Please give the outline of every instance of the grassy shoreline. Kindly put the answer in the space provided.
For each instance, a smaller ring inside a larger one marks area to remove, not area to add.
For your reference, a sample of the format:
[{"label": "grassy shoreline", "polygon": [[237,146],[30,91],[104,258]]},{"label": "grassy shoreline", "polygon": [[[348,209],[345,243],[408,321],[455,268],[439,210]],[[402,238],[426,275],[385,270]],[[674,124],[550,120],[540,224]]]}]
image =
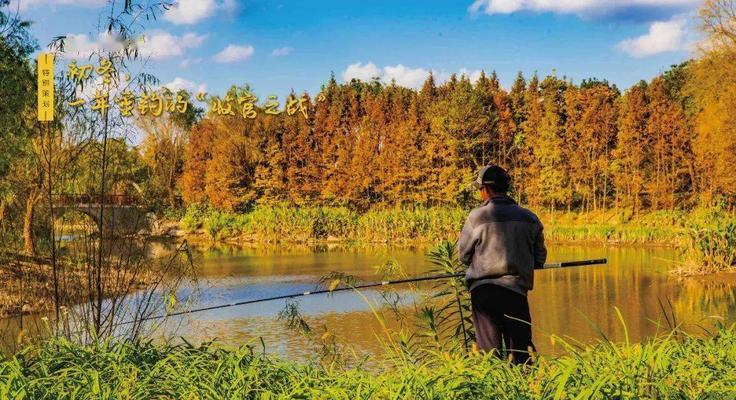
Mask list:
[{"label": "grassy shoreline", "polygon": [[[343,207],[297,207],[283,204],[268,206],[260,205],[246,213],[231,213],[199,207],[188,207],[176,228],[181,228],[189,235],[204,235],[211,241],[242,243],[335,243],[344,242],[362,245],[381,244],[422,246],[446,240],[454,243],[469,211],[458,207],[411,207],[370,210],[362,214]],[[677,247],[681,251],[683,263],[672,272],[682,275],[696,275],[736,271],[736,214],[717,207],[693,209],[689,211],[668,210],[634,214],[627,210],[612,210],[583,213],[564,212],[540,213],[540,218],[545,226],[545,238],[548,243],[579,243],[614,245],[660,245]]]},{"label": "grassy shoreline", "polygon": [[[52,271],[51,267],[47,260],[26,260],[22,261],[5,259],[0,261],[5,263],[6,268],[0,268],[0,285],[3,289],[0,295],[0,320],[8,318],[16,318],[26,315],[47,313],[54,310]],[[78,304],[89,299],[89,293],[87,287],[82,283],[86,281],[87,273],[84,269],[74,264],[61,262],[60,269],[64,268],[68,276],[64,282],[66,286],[62,288],[62,293],[65,303],[71,305]],[[131,291],[146,287],[155,281],[156,277],[148,273],[142,273],[134,277],[135,281],[131,283]],[[130,274],[122,271],[117,279],[131,279]]]},{"label": "grassy shoreline", "polygon": [[[350,242],[416,244],[426,243],[433,244],[441,240],[455,240],[469,211],[458,207],[422,207],[375,210],[360,213],[341,207],[291,207],[283,205],[270,206],[259,206],[247,213],[231,213],[190,206],[178,221],[177,227],[190,237],[200,236],[213,241],[236,242],[288,243],[293,242]],[[603,212],[577,213],[572,212],[540,213],[540,218],[545,225],[545,236],[548,241],[554,243],[627,244],[678,246],[686,243],[686,234],[691,223],[707,226],[713,222],[707,210],[681,211],[658,211],[634,215],[624,210],[610,210]]]},{"label": "grassy shoreline", "polygon": [[534,365],[526,370],[496,358],[476,353],[452,353],[430,350],[409,354],[399,350],[386,350],[391,357],[377,367],[365,368],[360,362],[351,365],[320,360],[298,363],[263,354],[254,347],[229,348],[210,343],[199,346],[116,341],[79,345],[60,339],[52,340],[0,361],[0,398],[110,399],[157,398],[248,399],[301,398],[308,399],[387,399],[392,398],[451,399],[506,398],[510,399],[629,398],[723,399],[736,397],[736,327],[719,327],[710,334],[695,336],[676,331],[638,343],[618,343],[603,341],[597,344],[580,346],[565,342],[566,352],[558,357],[538,356]]}]

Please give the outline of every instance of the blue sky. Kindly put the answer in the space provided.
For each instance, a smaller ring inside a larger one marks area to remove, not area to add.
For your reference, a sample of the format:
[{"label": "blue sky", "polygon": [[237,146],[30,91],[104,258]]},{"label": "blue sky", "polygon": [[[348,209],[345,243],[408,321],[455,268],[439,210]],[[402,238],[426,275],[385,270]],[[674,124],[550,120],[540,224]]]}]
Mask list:
[{"label": "blue sky", "polygon": [[[365,79],[375,76],[416,88],[431,70],[441,80],[453,73],[463,72],[474,78],[480,69],[497,72],[504,86],[509,87],[519,70],[528,76],[537,70],[541,76],[556,70],[557,75],[570,77],[576,82],[589,77],[604,79],[625,88],[642,79],[647,79],[692,56],[690,49],[697,38],[697,22],[694,16],[700,2],[692,0],[562,0],[344,1],[181,0],[157,21],[147,24],[145,52],[151,58],[147,70],[172,86],[218,94],[234,84],[249,83],[259,96],[288,94],[290,90],[316,92],[333,71],[339,80],[355,77]],[[13,0],[11,7],[19,7],[22,16],[35,21],[32,31],[43,47],[55,36],[71,34],[74,49],[80,54],[105,44],[105,38],[98,37],[96,25],[106,0]]]}]

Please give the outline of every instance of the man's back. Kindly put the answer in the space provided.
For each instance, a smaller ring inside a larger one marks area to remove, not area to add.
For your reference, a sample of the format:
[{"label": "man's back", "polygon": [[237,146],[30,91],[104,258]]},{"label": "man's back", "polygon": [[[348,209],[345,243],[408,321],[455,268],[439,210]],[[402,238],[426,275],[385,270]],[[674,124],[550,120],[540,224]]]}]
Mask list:
[{"label": "man's back", "polygon": [[458,248],[461,261],[469,266],[466,277],[471,290],[481,285],[491,283],[504,287],[524,295],[533,288],[533,274],[535,268],[541,268],[546,260],[546,250],[543,237],[543,227],[537,216],[530,211],[517,205],[514,200],[505,195],[494,195],[485,203],[471,212],[461,233],[458,243]]},{"label": "man's back", "polygon": [[534,269],[543,267],[546,257],[542,225],[535,214],[517,205],[515,201],[506,195],[510,187],[511,178],[501,166],[488,166],[481,169],[474,184],[480,192],[480,197],[486,202],[471,212],[463,228],[458,243],[460,259],[469,266],[466,277],[471,292],[472,316],[478,348],[483,351],[495,351],[497,355],[505,357],[504,351],[513,357],[514,363],[526,363],[530,358],[529,354],[535,349],[532,341],[531,316],[526,293],[533,288]]}]

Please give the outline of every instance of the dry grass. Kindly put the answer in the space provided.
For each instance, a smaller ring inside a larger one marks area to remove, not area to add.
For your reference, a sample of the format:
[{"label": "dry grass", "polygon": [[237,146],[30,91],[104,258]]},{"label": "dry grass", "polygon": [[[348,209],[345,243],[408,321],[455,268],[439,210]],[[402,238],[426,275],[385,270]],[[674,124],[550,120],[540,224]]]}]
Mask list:
[{"label": "dry grass", "polygon": [[[48,260],[17,255],[13,256],[6,254],[0,262],[0,285],[3,289],[0,293],[0,318],[17,316],[21,314],[50,312],[54,309],[53,282],[52,268]],[[73,263],[68,261],[60,261],[59,269],[64,272],[61,288],[61,297],[66,305],[77,304],[89,298],[88,286],[85,284],[87,276],[88,266],[78,263]],[[134,279],[131,289],[135,289],[147,285],[156,279],[153,274],[136,272],[134,277],[131,272],[123,271],[106,270],[107,278],[122,276],[126,280]],[[109,292],[109,296],[123,295],[127,293]]]}]

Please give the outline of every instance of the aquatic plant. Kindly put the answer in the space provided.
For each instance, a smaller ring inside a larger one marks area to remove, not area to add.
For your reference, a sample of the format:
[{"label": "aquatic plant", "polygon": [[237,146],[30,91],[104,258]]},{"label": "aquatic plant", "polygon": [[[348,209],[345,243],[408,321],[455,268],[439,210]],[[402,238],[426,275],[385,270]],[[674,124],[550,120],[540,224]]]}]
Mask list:
[{"label": "aquatic plant", "polygon": [[689,222],[687,231],[688,243],[683,252],[685,260],[676,271],[685,275],[704,274],[736,270],[736,218],[729,213],[718,208],[696,211],[693,219]]},{"label": "aquatic plant", "polygon": [[[371,243],[435,243],[442,240],[455,240],[468,211],[459,207],[422,207],[374,208],[362,213],[343,207],[322,206],[298,207],[288,204],[259,205],[246,212],[230,213],[208,209],[200,206],[190,206],[180,221],[181,227],[190,232],[201,230],[214,240],[233,238],[247,241],[268,242],[303,242],[325,240],[334,240]],[[698,210],[688,213],[680,211],[657,211],[634,216],[615,210],[605,212],[541,214],[547,240],[553,242],[579,242],[686,245],[689,241],[688,232],[690,220],[701,218]],[[715,221],[703,221],[710,225]]]}]

